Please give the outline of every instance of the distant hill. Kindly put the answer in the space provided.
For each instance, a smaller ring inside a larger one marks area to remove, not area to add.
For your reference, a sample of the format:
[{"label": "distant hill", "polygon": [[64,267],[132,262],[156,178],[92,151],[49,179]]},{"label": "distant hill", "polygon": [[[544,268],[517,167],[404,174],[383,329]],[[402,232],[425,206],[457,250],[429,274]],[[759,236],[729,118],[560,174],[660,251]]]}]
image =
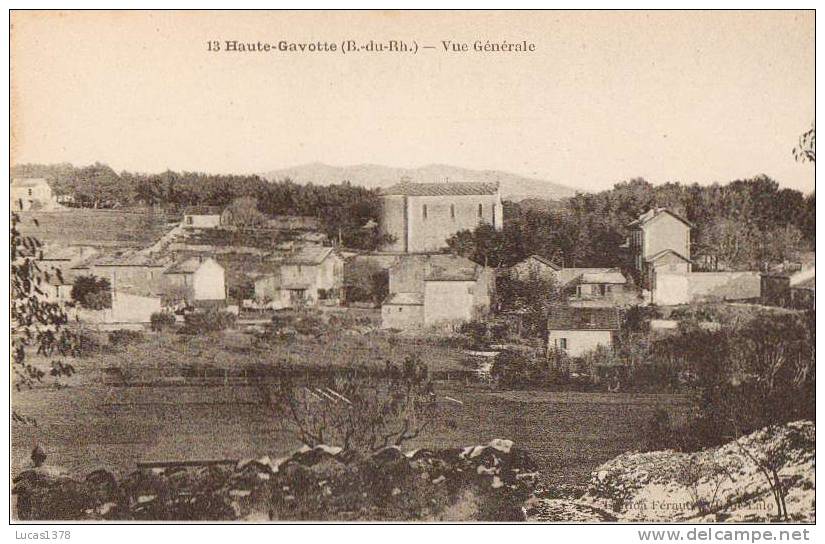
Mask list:
[{"label": "distant hill", "polygon": [[465,181],[470,182],[499,182],[503,198],[518,201],[529,198],[551,200],[555,200],[575,195],[576,189],[552,182],[501,171],[487,170],[475,170],[439,164],[434,164],[416,168],[399,168],[370,164],[366,164],[340,167],[317,163],[313,163],[267,172],[261,175],[272,182],[287,178],[299,183],[312,183],[324,185],[339,183],[347,179],[354,185],[359,185],[369,188],[381,188],[391,186],[407,176],[413,182]]}]

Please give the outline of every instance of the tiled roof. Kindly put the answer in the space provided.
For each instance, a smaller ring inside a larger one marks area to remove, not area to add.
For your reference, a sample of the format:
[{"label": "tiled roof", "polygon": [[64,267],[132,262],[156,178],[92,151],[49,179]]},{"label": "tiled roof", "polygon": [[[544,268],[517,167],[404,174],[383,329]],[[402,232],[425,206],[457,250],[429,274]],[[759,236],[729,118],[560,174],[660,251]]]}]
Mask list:
[{"label": "tiled roof", "polygon": [[556,306],[551,309],[548,321],[548,330],[620,330],[619,314],[617,308],[595,307],[580,307]]},{"label": "tiled roof", "polygon": [[451,196],[474,195],[493,195],[499,191],[498,183],[468,182],[419,183],[406,182],[402,182],[382,190],[382,194],[387,195],[428,196]]},{"label": "tiled roof", "polygon": [[168,256],[162,256],[136,251],[132,251],[120,254],[111,254],[99,256],[90,263],[94,266],[119,266],[162,267],[168,266],[172,262],[172,258]]},{"label": "tiled roof", "polygon": [[582,274],[580,279],[580,283],[587,284],[625,284],[628,280],[616,269],[603,272],[590,272]]},{"label": "tiled roof", "polygon": [[615,270],[610,268],[596,268],[574,267],[564,268],[557,271],[556,278],[561,285],[566,285],[581,278],[584,274],[603,274]]},{"label": "tiled roof", "polygon": [[293,265],[316,265],[322,263],[332,252],[333,248],[314,245],[305,245],[292,250],[278,251],[271,253],[267,260],[271,263]]},{"label": "tiled roof", "polygon": [[677,252],[671,249],[666,249],[661,251],[660,251],[653,255],[645,259],[647,263],[648,262],[654,262],[658,260],[668,254],[673,254],[683,260],[687,262],[692,262],[691,260]]},{"label": "tiled roof", "polygon": [[184,209],[184,215],[220,215],[224,209],[219,206],[191,206]]},{"label": "tiled roof", "polygon": [[677,219],[692,228],[693,224],[686,219],[666,208],[651,208],[651,209],[643,213],[635,220],[628,225],[629,227],[638,226],[642,226],[661,214],[666,213]]},{"label": "tiled roof", "polygon": [[549,259],[539,255],[534,254],[525,260],[534,259],[556,271],[560,270],[562,267],[556,264]]},{"label": "tiled roof", "polygon": [[168,268],[164,273],[167,274],[190,274],[196,272],[206,259],[196,256],[192,256],[178,261]]},{"label": "tiled roof", "polygon": [[475,281],[478,277],[482,267],[474,262],[464,257],[449,255],[433,255],[428,258],[426,272],[424,277],[425,281]]},{"label": "tiled roof", "polygon": [[424,297],[423,293],[405,292],[391,294],[385,299],[384,304],[387,305],[423,305],[424,301]]}]

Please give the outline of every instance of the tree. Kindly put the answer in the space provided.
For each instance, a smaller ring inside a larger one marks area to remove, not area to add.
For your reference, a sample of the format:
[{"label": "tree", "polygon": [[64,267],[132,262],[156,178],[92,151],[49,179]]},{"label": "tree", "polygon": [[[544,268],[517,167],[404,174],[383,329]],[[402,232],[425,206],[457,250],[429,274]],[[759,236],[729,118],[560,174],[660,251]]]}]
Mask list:
[{"label": "tree", "polygon": [[521,279],[508,274],[501,274],[496,281],[496,299],[499,310],[518,312],[522,317],[522,332],[536,336],[545,337],[547,321],[553,306],[564,302],[564,294],[556,281],[531,272],[526,278]]},{"label": "tree", "polygon": [[[42,255],[42,243],[34,237],[22,235],[18,227],[21,218],[13,212],[10,219],[10,310],[12,370],[16,379],[15,388],[30,387],[42,381],[48,375],[54,378],[70,376],[75,372],[73,366],[56,359],[51,361],[49,371],[29,362],[28,355],[34,347],[36,355],[48,358],[70,354],[74,344],[74,337],[66,327],[69,319],[60,304],[48,300],[41,286],[48,282],[53,274],[60,278],[59,270],[43,270],[38,262]],[[25,423],[34,423],[33,419],[12,410],[13,420]]]},{"label": "tree", "polygon": [[82,307],[91,310],[98,310],[107,308],[111,308],[112,302],[111,284],[106,278],[102,278],[91,275],[86,275],[77,277],[73,284],[71,292],[71,298]]},{"label": "tree", "polygon": [[801,162],[807,162],[805,161],[815,162],[815,126],[812,125],[810,129],[802,134],[799,139],[798,145],[794,148],[793,152],[795,159]]},{"label": "tree", "polygon": [[447,246],[452,253],[466,257],[482,265],[497,268],[514,264],[524,257],[520,237],[520,230],[514,225],[507,225],[502,229],[498,229],[487,223],[481,223],[473,230],[463,230],[456,233],[446,240]]},{"label": "tree", "polygon": [[347,451],[366,453],[374,452],[388,446],[398,446],[418,436],[432,423],[435,406],[435,395],[426,366],[414,357],[407,357],[400,368],[388,361],[383,372],[377,372],[362,368],[350,368],[327,372],[326,378],[314,383],[301,384],[287,377],[275,386],[262,386],[263,402],[273,409],[278,424],[307,446],[327,445],[338,446]]},{"label": "tree", "polygon": [[228,224],[242,228],[250,228],[260,226],[266,222],[266,216],[258,210],[258,200],[253,197],[246,196],[237,198],[231,202],[224,212]]}]

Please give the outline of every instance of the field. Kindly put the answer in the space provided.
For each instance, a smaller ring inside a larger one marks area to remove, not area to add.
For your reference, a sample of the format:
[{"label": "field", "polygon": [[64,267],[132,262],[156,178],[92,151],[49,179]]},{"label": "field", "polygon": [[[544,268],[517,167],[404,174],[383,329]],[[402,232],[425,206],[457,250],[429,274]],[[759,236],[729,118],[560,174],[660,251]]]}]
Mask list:
[{"label": "field", "polygon": [[[79,374],[67,382],[69,387],[58,389],[44,388],[13,393],[13,404],[16,411],[37,419],[38,426],[13,425],[12,473],[24,467],[33,444],[39,442],[49,456],[49,463],[82,474],[101,467],[126,474],[140,461],[280,456],[300,446],[291,436],[279,433],[267,408],[260,403],[257,387],[238,384],[184,385],[158,381],[152,384],[147,378],[179,376],[181,369],[194,364],[228,369],[242,352],[246,361],[265,364],[285,355],[279,348],[264,352],[244,344],[238,335],[232,344],[227,337],[220,343],[213,338],[189,338],[178,335],[150,335],[144,343],[78,360]],[[473,445],[507,437],[528,450],[539,461],[546,479],[559,483],[583,483],[592,469],[622,452],[642,446],[648,416],[659,406],[667,407],[676,417],[684,416],[691,407],[687,398],[675,395],[657,395],[531,391],[497,391],[480,383],[440,382],[437,388],[439,407],[432,428],[408,447]],[[464,367],[455,348],[398,341],[392,344],[380,335],[366,339],[343,336],[333,341],[304,342],[291,348],[292,362],[343,362],[356,356],[375,364],[413,349],[441,369]],[[133,386],[116,385],[111,379],[111,368],[125,368]]]},{"label": "field", "polygon": [[19,212],[21,221],[19,227],[22,234],[35,236],[44,243],[65,243],[99,245],[144,247],[156,241],[168,230],[167,223],[169,219],[165,214],[141,209],[99,210],[71,208],[57,211],[33,211]]}]

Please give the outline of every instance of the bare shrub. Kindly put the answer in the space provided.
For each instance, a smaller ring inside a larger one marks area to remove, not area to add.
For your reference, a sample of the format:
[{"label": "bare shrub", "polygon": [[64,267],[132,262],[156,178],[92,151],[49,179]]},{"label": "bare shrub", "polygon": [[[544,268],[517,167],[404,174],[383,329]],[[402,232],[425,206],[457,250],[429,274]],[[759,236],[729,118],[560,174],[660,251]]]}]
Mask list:
[{"label": "bare shrub", "polygon": [[414,357],[407,357],[400,367],[389,362],[382,372],[371,372],[366,369],[349,368],[336,372],[329,372],[310,383],[303,383],[287,375],[275,386],[261,385],[264,402],[273,409],[276,420],[282,429],[291,433],[304,444],[311,447],[322,444],[340,447],[347,451],[373,452],[388,446],[397,446],[420,435],[432,423],[435,406],[435,397],[426,365]]}]

